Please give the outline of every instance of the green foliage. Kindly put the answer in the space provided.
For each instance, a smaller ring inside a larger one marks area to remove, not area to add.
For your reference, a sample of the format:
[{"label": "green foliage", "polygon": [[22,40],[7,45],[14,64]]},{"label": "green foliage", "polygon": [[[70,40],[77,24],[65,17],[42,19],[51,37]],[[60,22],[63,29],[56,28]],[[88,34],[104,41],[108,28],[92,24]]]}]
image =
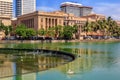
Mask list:
[{"label": "green foliage", "polygon": [[74,30],[72,26],[64,26],[63,31],[63,38],[66,39],[72,39]]},{"label": "green foliage", "polygon": [[18,25],[15,31],[16,35],[23,37],[27,37],[26,34],[26,29],[27,29],[25,25],[21,24],[19,25]]},{"label": "green foliage", "polygon": [[26,29],[26,36],[28,37],[35,36],[36,35],[36,31],[34,29],[30,28],[28,29]]},{"label": "green foliage", "polygon": [[7,26],[3,29],[5,29],[5,34],[8,35],[13,31],[13,27],[11,26]]},{"label": "green foliage", "polygon": [[54,27],[53,27],[46,29],[48,30],[40,29],[38,32],[38,34],[42,36],[47,36],[57,38],[68,39],[72,39],[74,33],[75,35],[78,31],[78,26],[77,25],[71,26],[63,26],[59,25]]},{"label": "green foliage", "polygon": [[44,29],[43,28],[37,31],[38,35],[44,36],[46,33]]},{"label": "green foliage", "polygon": [[27,37],[31,37],[36,35],[36,31],[35,30],[31,28],[27,28],[25,25],[21,24],[22,25],[18,25],[15,31],[16,35],[20,36],[24,38]]},{"label": "green foliage", "polygon": [[108,18],[103,20],[99,20],[96,22],[86,22],[85,26],[83,27],[83,31],[86,32],[95,32],[99,31],[103,33],[104,33],[105,36],[120,36],[119,32],[120,34],[120,28],[114,20],[110,17],[108,17]]},{"label": "green foliage", "polygon": [[18,25],[16,29],[27,29],[27,27],[23,24],[19,24],[21,25]]},{"label": "green foliage", "polygon": [[54,29],[56,28],[53,27],[49,28],[48,27],[47,34],[46,32],[47,36],[54,37],[55,35],[55,30]]},{"label": "green foliage", "polygon": [[2,22],[0,25],[0,31],[5,31],[6,36],[10,34],[13,30],[13,27],[11,26],[5,26]]},{"label": "green foliage", "polygon": [[5,25],[2,23],[0,23],[0,31],[5,30]]},{"label": "green foliage", "polygon": [[64,36],[63,35],[62,32],[63,34],[63,26],[59,25],[54,27],[55,29],[55,38],[60,37]]},{"label": "green foliage", "polygon": [[77,33],[78,31],[78,27],[79,26],[75,25],[73,27],[73,33]]}]

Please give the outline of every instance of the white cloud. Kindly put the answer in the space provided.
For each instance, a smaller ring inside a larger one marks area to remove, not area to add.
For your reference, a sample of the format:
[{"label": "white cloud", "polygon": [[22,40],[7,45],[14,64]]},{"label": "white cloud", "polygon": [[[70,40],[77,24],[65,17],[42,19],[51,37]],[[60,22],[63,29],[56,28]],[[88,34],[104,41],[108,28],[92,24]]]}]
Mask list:
[{"label": "white cloud", "polygon": [[36,10],[45,11],[54,11],[58,9],[54,8],[45,6],[40,6],[36,8],[38,9]]},{"label": "white cloud", "polygon": [[97,13],[105,14],[106,16],[110,16],[115,19],[118,20],[120,20],[120,10],[119,6],[120,8],[120,3],[97,3],[94,7],[94,11]]}]

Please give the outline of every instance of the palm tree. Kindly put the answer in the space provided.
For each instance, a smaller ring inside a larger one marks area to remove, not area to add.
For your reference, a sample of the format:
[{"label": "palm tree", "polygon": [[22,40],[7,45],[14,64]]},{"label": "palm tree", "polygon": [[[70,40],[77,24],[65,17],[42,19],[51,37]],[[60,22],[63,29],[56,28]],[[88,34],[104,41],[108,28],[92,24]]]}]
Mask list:
[{"label": "palm tree", "polygon": [[111,36],[114,36],[114,34],[118,33],[119,27],[115,21],[112,21],[111,24],[110,33],[111,31]]},{"label": "palm tree", "polygon": [[13,27],[11,26],[5,26],[5,33],[8,37],[9,34],[9,37],[12,31],[13,31]]},{"label": "palm tree", "polygon": [[55,38],[60,37],[60,35],[63,30],[63,26],[59,25],[54,27],[55,33]]},{"label": "palm tree", "polygon": [[90,33],[92,29],[91,24],[91,23],[87,21],[83,27],[83,30],[86,34],[86,36],[89,31]]},{"label": "palm tree", "polygon": [[81,30],[77,25],[74,25],[73,28],[73,35],[75,35],[75,38],[78,39],[79,39]]}]

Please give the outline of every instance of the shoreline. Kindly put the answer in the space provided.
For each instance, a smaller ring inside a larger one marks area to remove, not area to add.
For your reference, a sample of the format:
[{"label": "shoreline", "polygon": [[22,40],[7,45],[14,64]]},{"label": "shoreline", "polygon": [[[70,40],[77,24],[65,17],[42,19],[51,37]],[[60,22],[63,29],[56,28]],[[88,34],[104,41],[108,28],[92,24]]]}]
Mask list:
[{"label": "shoreline", "polygon": [[120,42],[120,39],[108,39],[106,40],[102,39],[100,40],[94,39],[92,40],[1,40],[0,42],[1,44],[8,43],[53,43],[62,42],[60,43],[69,42]]}]

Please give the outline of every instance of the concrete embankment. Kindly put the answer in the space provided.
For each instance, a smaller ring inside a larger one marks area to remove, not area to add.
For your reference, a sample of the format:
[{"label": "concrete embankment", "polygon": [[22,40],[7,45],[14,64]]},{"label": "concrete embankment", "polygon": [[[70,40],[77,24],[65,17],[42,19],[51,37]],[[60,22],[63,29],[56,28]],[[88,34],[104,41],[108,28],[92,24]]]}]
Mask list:
[{"label": "concrete embankment", "polygon": [[68,42],[112,42],[116,41],[119,42],[120,40],[120,39],[111,39],[103,40],[105,39],[97,40],[99,39],[94,39],[92,40],[1,40],[0,43],[50,43],[63,42],[61,43]]}]

